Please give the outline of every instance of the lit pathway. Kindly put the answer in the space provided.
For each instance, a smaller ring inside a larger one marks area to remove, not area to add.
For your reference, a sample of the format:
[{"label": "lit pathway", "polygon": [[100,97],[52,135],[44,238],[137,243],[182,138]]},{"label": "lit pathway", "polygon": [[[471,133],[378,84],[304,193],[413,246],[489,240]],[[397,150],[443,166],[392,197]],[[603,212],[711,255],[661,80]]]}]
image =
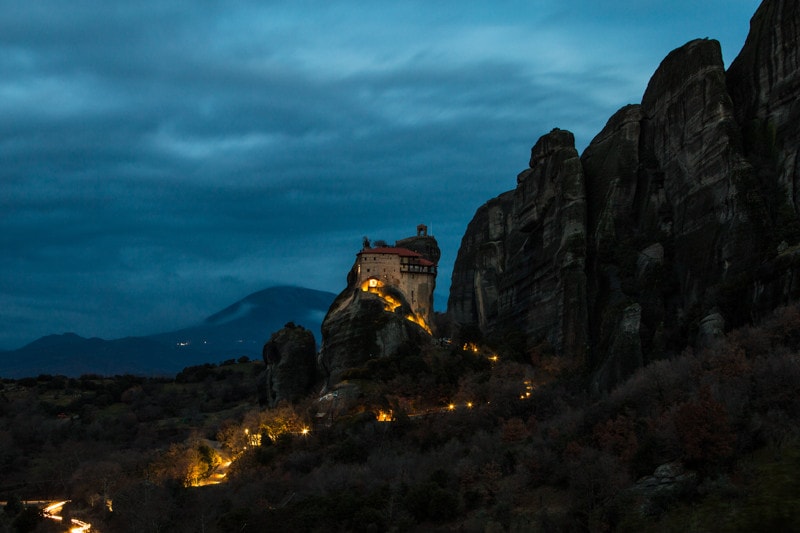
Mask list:
[{"label": "lit pathway", "polygon": [[[54,502],[46,506],[43,510],[43,516],[54,521],[62,522],[63,518],[60,514],[63,506],[67,504],[69,500],[64,501]],[[91,528],[91,524],[82,521],[71,517],[70,521],[72,526],[69,531],[71,533],[83,533],[89,531]]]},{"label": "lit pathway", "polygon": [[233,462],[230,460],[226,460],[216,467],[213,474],[208,478],[200,481],[196,486],[203,486],[219,484],[225,482],[229,467]]}]

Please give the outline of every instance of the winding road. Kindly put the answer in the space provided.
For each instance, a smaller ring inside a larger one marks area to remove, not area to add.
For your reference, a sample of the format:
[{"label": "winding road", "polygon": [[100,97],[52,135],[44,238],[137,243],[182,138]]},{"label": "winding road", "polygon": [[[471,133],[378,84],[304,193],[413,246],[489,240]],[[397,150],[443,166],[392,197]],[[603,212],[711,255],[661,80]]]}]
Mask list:
[{"label": "winding road", "polygon": [[[36,502],[40,504],[43,503],[47,504],[42,511],[44,517],[59,522],[63,522],[63,518],[61,515],[62,508],[71,500],[64,500],[66,501],[48,502]],[[91,524],[84,522],[75,518],[71,518],[70,521],[71,522],[70,533],[83,533],[91,530]],[[31,502],[23,502],[23,504],[27,504]]]}]

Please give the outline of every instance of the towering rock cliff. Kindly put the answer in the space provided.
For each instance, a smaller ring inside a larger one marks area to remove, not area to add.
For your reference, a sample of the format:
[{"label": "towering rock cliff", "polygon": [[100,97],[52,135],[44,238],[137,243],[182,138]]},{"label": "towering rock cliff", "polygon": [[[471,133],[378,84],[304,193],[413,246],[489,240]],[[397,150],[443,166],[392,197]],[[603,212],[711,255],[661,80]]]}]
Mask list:
[{"label": "towering rock cliff", "polygon": [[455,264],[448,307],[453,319],[460,324],[477,324],[481,329],[503,335],[518,331],[537,343],[547,342],[560,352],[570,355],[577,363],[585,357],[587,341],[585,255],[586,245],[586,229],[584,177],[572,133],[561,130],[554,130],[538,141],[532,150],[529,168],[518,175],[516,190],[500,196],[479,209],[464,238]]},{"label": "towering rock cliff", "polygon": [[685,345],[709,343],[722,328],[740,325],[783,302],[797,297],[800,229],[797,218],[800,87],[798,53],[800,10],[794,1],[766,0],[752,19],[750,36],[742,52],[726,74],[718,42],[697,39],[670,53],[655,72],[639,105],[626,106],[616,113],[578,159],[570,134],[556,129],[535,144],[529,168],[518,176],[516,189],[503,194],[479,208],[464,237],[454,269],[448,309],[453,319],[463,325],[474,324],[492,338],[511,326],[524,334],[531,354],[545,339],[566,361],[586,361],[596,390],[605,390],[648,360],[681,350]]},{"label": "towering rock cliff", "polygon": [[761,192],[762,202],[752,205],[762,256],[766,259],[751,276],[753,298],[752,313],[756,318],[777,305],[800,297],[800,249],[796,246],[800,239],[800,223],[797,216],[800,211],[800,6],[795,0],[772,0],[763,2],[752,19],[750,32],[742,51],[732,64],[727,74],[728,89],[733,99],[735,116],[742,133],[744,153],[756,172],[752,188]]},{"label": "towering rock cliff", "polygon": [[751,21],[751,29],[743,49],[728,71],[728,87],[734,102],[737,121],[744,133],[744,146],[747,154],[761,170],[762,186],[778,187],[796,212],[800,206],[800,160],[798,154],[800,147],[800,50],[798,43],[800,39],[800,4],[792,0],[763,2]]},{"label": "towering rock cliff", "polygon": [[732,325],[747,320],[746,310],[735,307],[745,286],[741,277],[759,262],[746,194],[760,198],[759,192],[750,190],[753,171],[741,153],[741,141],[726,88],[724,66],[717,41],[696,39],[668,55],[652,77],[640,105],[621,109],[587,148],[582,157],[590,198],[590,300],[594,363],[598,368],[595,384],[601,389],[625,376],[644,361],[681,348],[696,339],[700,323],[708,315],[721,315]]}]

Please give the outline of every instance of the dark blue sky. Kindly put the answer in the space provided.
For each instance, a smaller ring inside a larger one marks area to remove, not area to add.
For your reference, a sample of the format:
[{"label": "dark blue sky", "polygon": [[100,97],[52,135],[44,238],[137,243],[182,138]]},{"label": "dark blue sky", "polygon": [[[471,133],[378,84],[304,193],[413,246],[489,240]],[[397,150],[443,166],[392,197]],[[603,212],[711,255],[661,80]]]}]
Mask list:
[{"label": "dark blue sky", "polygon": [[474,211],[486,200],[514,187],[516,174],[528,165],[529,150],[538,137],[556,127],[573,131],[581,151],[616,109],[639,100],[651,75],[669,51],[698,36],[719,39],[728,64],[742,47],[757,0],[614,1],[574,0],[438,2],[111,1],[11,0],[0,5],[0,348],[15,348],[42,335],[67,331],[108,338],[170,330],[195,322],[250,293],[280,283],[340,292],[363,236],[391,241],[411,235],[418,223],[427,223],[442,247],[437,307],[443,308],[458,244]]}]

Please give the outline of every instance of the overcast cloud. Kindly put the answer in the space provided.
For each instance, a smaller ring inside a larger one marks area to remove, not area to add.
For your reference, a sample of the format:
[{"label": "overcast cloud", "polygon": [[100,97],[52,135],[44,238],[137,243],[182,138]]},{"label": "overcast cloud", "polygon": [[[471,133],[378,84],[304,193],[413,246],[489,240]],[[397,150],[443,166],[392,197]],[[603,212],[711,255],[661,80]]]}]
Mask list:
[{"label": "overcast cloud", "polygon": [[67,331],[108,338],[165,331],[192,323],[257,290],[281,283],[339,292],[364,236],[391,241],[411,235],[418,223],[427,223],[442,247],[437,307],[443,309],[459,241],[474,211],[488,199],[514,187],[516,174],[528,164],[529,148],[554,126],[573,131],[581,151],[617,108],[639,101],[651,74],[669,51],[698,36],[719,39],[728,64],[743,45],[756,0],[615,1],[573,0],[442,2],[194,1],[0,1],[0,348],[15,348],[42,335]]}]

